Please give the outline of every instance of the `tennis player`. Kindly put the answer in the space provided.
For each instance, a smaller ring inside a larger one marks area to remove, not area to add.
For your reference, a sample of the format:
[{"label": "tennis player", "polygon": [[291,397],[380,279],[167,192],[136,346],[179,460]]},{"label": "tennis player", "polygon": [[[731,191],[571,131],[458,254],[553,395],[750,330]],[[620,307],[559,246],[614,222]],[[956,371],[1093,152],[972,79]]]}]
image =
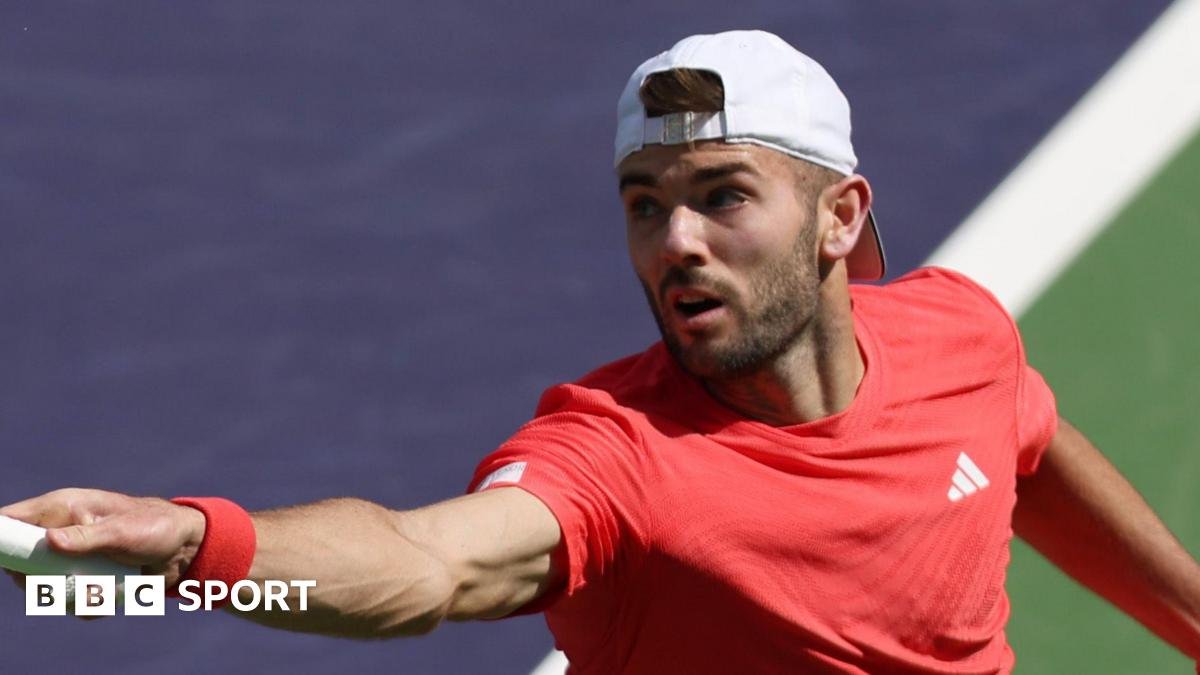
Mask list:
[{"label": "tennis player", "polygon": [[534,418],[481,462],[465,496],[405,513],[351,498],[250,514],[220,498],[156,499],[77,489],[58,491],[6,507],[0,513],[46,526],[53,549],[72,554],[98,553],[166,575],[167,581],[313,578],[308,613],[246,613],[253,620],[293,630],[362,637],[421,634],[441,623],[542,611],[574,673],[1005,673],[1015,664],[1003,630],[1010,611],[1003,584],[1014,530],[1053,562],[1192,658],[1200,657],[1200,567],[1092,444],[1058,415],[1051,390],[1026,361],[1015,323],[986,290],[950,270],[921,269],[883,286],[849,283],[883,276],[884,258],[872,212],[872,186],[856,172],[848,103],[825,69],[775,36],[758,31],[689,37],[636,69],[619,100],[615,160],[631,258],[663,341],[544,394]]}]

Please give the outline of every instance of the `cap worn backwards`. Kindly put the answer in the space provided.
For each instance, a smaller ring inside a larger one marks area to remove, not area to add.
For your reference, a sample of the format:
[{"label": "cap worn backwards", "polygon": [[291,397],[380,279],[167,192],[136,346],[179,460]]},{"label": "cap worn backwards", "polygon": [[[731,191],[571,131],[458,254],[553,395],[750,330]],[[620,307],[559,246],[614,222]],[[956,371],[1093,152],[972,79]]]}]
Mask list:
[{"label": "cap worn backwards", "polygon": [[[620,96],[615,147],[615,165],[650,143],[668,145],[720,138],[729,143],[749,143],[763,146],[827,168],[844,175],[852,175],[858,163],[850,139],[851,131],[849,103],[835,82],[822,66],[774,34],[761,31],[731,31],[712,35],[694,35],[681,40],[669,50],[647,60],[634,71]],[[724,109],[718,112],[679,112],[656,117],[648,116],[639,94],[649,75],[676,69],[709,71],[719,77],[724,88]],[[847,259],[849,275],[858,279],[880,279],[886,265],[873,214],[869,214],[866,231]]]}]

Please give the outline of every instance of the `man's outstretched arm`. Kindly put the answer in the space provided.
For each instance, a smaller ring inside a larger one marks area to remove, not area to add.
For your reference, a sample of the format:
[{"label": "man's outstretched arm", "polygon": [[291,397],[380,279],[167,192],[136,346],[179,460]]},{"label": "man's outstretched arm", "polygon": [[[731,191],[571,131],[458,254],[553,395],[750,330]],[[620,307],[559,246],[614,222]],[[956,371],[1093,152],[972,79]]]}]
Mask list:
[{"label": "man's outstretched arm", "polygon": [[1016,533],[1067,574],[1108,600],[1193,659],[1200,659],[1200,567],[1129,483],[1078,430],[1060,418],[1059,427],[1046,452],[1036,473],[1018,481],[1014,526]]},{"label": "man's outstretched arm", "polygon": [[[364,638],[423,634],[443,621],[503,617],[549,590],[559,581],[550,557],[560,538],[559,525],[547,507],[535,497],[517,488],[499,488],[400,513],[358,499],[339,499],[252,514],[258,545],[248,579],[261,582],[267,579],[315,579],[318,585],[308,591],[308,611],[298,613],[294,588],[288,603],[293,611],[231,612],[258,622],[291,630]],[[0,509],[1,514],[53,529],[47,535],[52,548],[71,554],[98,553],[167,577],[166,583],[171,586],[186,569],[204,536],[205,520],[199,511],[155,498],[140,498],[100,491],[71,489],[57,491]]]}]

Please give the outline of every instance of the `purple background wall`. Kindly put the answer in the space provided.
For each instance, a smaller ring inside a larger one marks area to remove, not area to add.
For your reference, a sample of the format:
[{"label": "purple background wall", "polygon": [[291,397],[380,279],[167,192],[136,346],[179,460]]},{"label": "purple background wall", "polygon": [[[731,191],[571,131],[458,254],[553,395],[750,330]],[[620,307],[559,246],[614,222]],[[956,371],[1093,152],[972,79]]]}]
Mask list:
[{"label": "purple background wall", "polygon": [[[485,3],[293,2],[119,3],[6,1],[0,7],[0,450],[5,457],[0,504],[70,484],[149,494],[222,494],[254,509],[347,494],[406,508],[460,493],[476,462],[529,416],[542,388],[644,346],[656,336],[625,259],[622,221],[610,165],[615,98],[633,66],[686,34],[747,26],[775,31],[827,65],[852,100],[861,170],[872,179],[893,272],[910,270],[972,209],[1167,5],[1166,0],[1025,0],[988,8],[946,0],[918,3],[757,0],[742,2]],[[0,593],[0,640],[10,672],[286,672],[526,673],[552,644],[539,617],[449,627],[421,640],[361,643],[269,631],[225,615],[83,621],[25,618],[20,592]]]}]

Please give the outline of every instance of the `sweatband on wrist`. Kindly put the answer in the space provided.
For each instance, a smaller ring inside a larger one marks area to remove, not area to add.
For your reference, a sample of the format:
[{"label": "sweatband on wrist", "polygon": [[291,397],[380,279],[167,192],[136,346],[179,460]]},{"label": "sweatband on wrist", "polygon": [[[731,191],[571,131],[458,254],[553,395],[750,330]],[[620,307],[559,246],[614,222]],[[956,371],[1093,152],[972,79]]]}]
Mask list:
[{"label": "sweatband on wrist", "polygon": [[[216,497],[177,497],[170,500],[172,503],[197,509],[205,516],[206,530],[196,554],[177,584],[167,591],[169,597],[179,597],[178,584],[192,579],[201,582],[212,580],[223,582],[229,590],[235,583],[244,579],[249,573],[256,549],[256,535],[252,519],[244,509],[232,501]],[[219,607],[228,603],[231,597],[213,605]]]}]

